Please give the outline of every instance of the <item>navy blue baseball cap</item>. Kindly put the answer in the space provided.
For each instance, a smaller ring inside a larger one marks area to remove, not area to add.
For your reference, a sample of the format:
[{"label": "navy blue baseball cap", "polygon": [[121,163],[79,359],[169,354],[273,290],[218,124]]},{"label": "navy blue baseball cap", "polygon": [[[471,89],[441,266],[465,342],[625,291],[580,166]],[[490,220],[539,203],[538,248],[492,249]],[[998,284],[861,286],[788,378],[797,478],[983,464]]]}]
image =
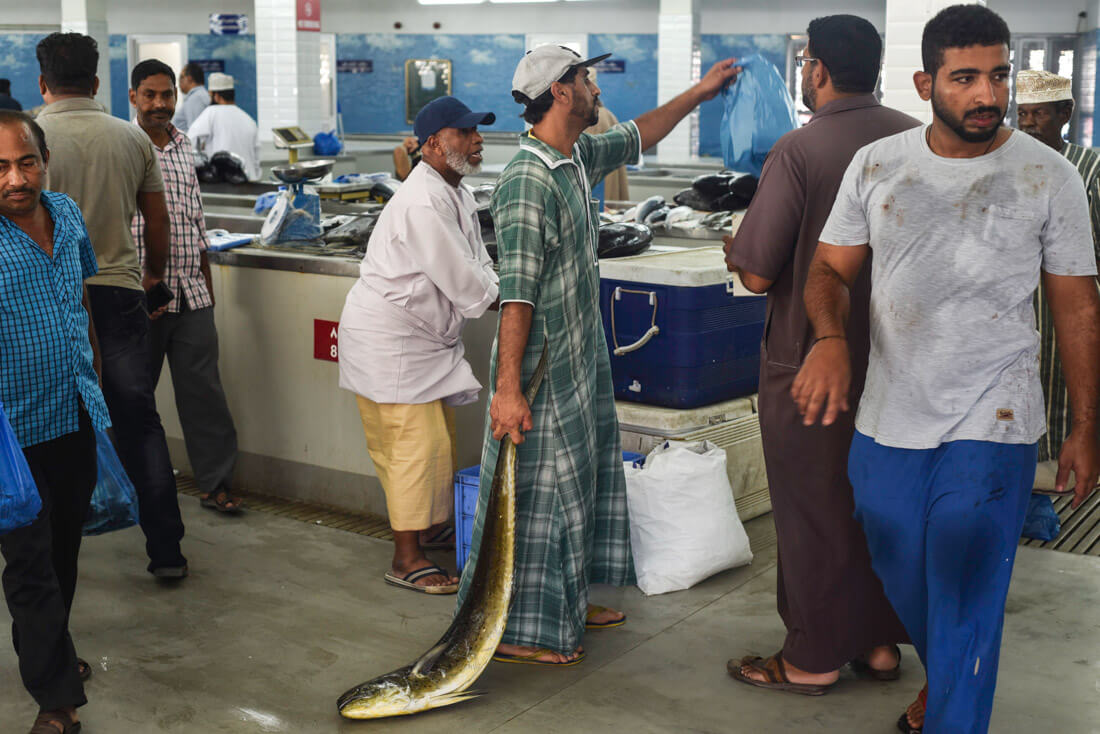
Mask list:
[{"label": "navy blue baseball cap", "polygon": [[447,127],[462,128],[470,128],[480,125],[489,125],[495,123],[495,114],[491,112],[474,112],[454,96],[445,96],[431,101],[417,114],[414,124],[414,132],[420,145],[424,144],[430,136]]}]

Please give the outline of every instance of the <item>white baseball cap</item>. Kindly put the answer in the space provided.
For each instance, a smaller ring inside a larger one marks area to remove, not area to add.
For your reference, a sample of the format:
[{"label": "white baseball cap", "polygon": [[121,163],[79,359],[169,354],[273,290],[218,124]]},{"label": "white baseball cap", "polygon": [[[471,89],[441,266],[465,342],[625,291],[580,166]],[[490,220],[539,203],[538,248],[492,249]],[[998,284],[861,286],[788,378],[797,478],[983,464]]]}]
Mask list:
[{"label": "white baseball cap", "polygon": [[230,75],[219,72],[212,72],[207,78],[207,88],[209,92],[222,91],[234,90],[234,78]]},{"label": "white baseball cap", "polygon": [[611,56],[609,53],[585,60],[577,53],[563,46],[547,44],[528,52],[520,61],[515,70],[512,85],[513,91],[520,92],[532,100],[543,94],[571,68],[579,66],[590,66]]}]

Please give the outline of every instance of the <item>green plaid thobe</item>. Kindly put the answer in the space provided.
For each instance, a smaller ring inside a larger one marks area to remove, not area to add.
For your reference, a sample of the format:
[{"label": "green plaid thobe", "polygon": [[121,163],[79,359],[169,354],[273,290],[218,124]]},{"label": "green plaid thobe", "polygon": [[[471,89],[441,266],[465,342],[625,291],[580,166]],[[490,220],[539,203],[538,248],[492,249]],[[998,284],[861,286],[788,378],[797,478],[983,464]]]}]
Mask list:
[{"label": "green plaid thobe", "polygon": [[[615,410],[609,358],[599,310],[598,213],[590,188],[613,170],[639,157],[640,135],[631,121],[598,136],[582,134],[570,158],[529,135],[521,138],[520,149],[500,177],[491,205],[498,243],[501,304],[518,300],[535,306],[522,369],[524,386],[534,371],[546,341],[549,347],[547,376],[531,407],[534,424],[517,451],[517,507],[515,592],[503,643],[545,648],[567,654],[578,648],[584,633],[589,583],[634,584],[620,435]],[[493,437],[486,417],[480,492],[469,557],[457,600],[461,606],[477,563],[494,561],[477,557],[499,444]],[[498,343],[494,344],[491,363],[490,402],[496,386]]]},{"label": "green plaid thobe", "polygon": [[[1038,461],[1058,460],[1062,445],[1070,432],[1071,420],[1068,391],[1057,349],[1053,317],[1040,282],[1036,298],[1037,321],[1041,339],[1039,373],[1045,400],[1047,433],[1040,439]],[[1100,263],[1100,153],[1096,149],[1065,143],[1061,152],[1078,170],[1082,177],[1087,193],[1097,259]]]}]

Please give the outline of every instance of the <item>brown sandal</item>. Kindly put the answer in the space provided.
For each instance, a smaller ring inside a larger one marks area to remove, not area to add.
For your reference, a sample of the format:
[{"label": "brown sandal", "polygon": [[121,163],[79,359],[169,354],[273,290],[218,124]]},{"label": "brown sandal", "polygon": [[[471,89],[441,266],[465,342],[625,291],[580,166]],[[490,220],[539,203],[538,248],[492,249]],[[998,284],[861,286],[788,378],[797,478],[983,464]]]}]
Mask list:
[{"label": "brown sandal", "polygon": [[[757,656],[746,656],[739,661],[729,660],[727,664],[727,670],[730,676],[739,681],[757,687],[812,696],[818,696],[826,694],[837,683],[823,684],[803,684],[791,682],[787,676],[781,652],[765,659]],[[762,681],[752,678],[741,672],[741,666],[747,666],[760,673],[766,678]]]},{"label": "brown sandal", "polygon": [[220,487],[213,492],[200,496],[200,504],[202,507],[216,510],[221,513],[230,514],[237,514],[241,512],[242,507],[242,503],[240,499],[231,495],[225,487]]},{"label": "brown sandal", "polygon": [[[60,710],[54,710],[40,712],[28,734],[77,734],[82,728],[81,721],[74,722],[70,715]],[[62,724],[60,731],[54,724]]]},{"label": "brown sandal", "polygon": [[[923,730],[923,720],[921,726],[914,726],[910,724],[908,716],[908,709],[902,713],[897,722],[897,729],[905,734],[922,734]],[[927,703],[927,683],[918,696],[914,704],[919,704],[923,712],[926,711]]]}]

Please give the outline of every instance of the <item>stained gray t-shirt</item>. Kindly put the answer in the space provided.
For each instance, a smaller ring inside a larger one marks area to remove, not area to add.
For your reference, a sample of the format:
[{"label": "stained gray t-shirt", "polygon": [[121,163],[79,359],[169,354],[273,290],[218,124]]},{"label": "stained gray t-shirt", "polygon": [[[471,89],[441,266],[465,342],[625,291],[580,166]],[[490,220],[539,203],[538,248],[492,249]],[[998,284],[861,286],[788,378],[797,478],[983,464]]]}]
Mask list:
[{"label": "stained gray t-shirt", "polygon": [[973,440],[1023,444],[1036,442],[1045,430],[1043,398],[1037,374],[1039,342],[1031,300],[1042,270],[1059,276],[1096,274],[1087,201],[1079,173],[1058,152],[1016,130],[999,149],[977,158],[955,159],[936,156],[927,145],[925,126],[877,141],[859,150],[848,168],[820,241],[841,246],[869,244],[873,252],[871,299],[871,349],[867,380],[856,422],[857,430],[883,445],[911,449],[934,448],[947,441]]}]

